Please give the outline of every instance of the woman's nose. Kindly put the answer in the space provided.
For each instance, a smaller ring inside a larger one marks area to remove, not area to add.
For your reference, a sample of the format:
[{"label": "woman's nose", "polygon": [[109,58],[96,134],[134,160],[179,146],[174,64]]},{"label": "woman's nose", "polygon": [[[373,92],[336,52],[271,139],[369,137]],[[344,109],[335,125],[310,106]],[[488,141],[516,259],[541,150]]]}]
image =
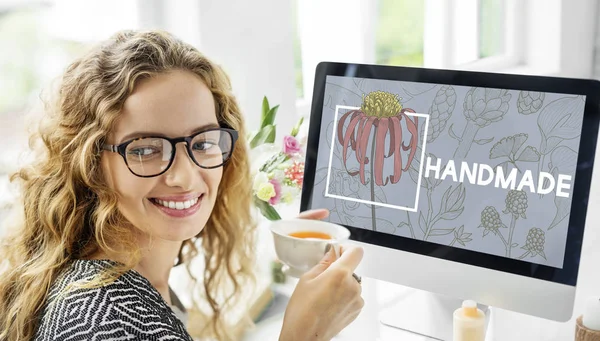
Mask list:
[{"label": "woman's nose", "polygon": [[168,186],[175,187],[180,187],[186,190],[190,190],[193,188],[195,177],[201,177],[198,171],[198,167],[190,157],[188,154],[185,143],[179,143],[176,147],[176,151],[174,159],[170,168],[166,173],[166,181]]}]

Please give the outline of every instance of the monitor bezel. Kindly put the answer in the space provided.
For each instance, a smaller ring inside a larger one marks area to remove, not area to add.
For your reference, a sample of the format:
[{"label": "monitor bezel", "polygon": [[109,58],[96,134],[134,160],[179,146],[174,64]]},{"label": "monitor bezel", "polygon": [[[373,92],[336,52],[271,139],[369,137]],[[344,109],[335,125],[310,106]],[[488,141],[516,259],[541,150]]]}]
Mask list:
[{"label": "monitor bezel", "polygon": [[300,208],[302,212],[312,208],[312,200],[323,109],[327,76],[338,76],[429,83],[536,91],[551,93],[586,95],[583,123],[575,177],[573,185],[573,197],[563,267],[559,268],[438,244],[345,225],[351,232],[351,240],[455,262],[572,286],[576,286],[590,192],[598,131],[600,120],[600,81],[595,80],[540,76],[534,76],[466,71],[332,62],[320,62],[316,69],[308,135],[304,177]]}]

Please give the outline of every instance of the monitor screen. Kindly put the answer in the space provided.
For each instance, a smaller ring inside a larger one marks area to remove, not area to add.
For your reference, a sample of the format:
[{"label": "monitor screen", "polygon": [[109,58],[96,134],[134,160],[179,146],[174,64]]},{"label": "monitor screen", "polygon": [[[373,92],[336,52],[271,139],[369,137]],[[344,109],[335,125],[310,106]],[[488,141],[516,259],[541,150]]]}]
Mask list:
[{"label": "monitor screen", "polygon": [[[319,147],[307,161],[313,171],[309,176],[311,185],[302,208],[328,208],[331,213],[328,220],[351,228],[355,239],[403,250],[573,284],[573,275],[558,276],[567,265],[571,273],[577,266],[585,214],[573,219],[573,207],[587,201],[591,176],[591,162],[586,168],[584,161],[592,161],[597,135],[597,111],[592,135],[582,147],[584,116],[589,98],[586,92],[573,87],[566,92],[547,84],[547,89],[524,81],[508,86],[507,79],[499,79],[495,88],[492,74],[483,82],[476,73],[458,82],[449,82],[446,76],[435,82],[435,70],[430,71],[432,76],[404,77],[387,73],[381,78],[368,73],[348,74],[347,67],[345,74],[320,70],[321,87],[316,82],[312,119],[319,117],[318,132],[312,131],[315,126],[311,121],[311,140]],[[577,259],[566,258],[568,246],[577,254]],[[577,195],[575,183],[588,188]],[[580,152],[585,149],[586,157],[580,158]]]}]

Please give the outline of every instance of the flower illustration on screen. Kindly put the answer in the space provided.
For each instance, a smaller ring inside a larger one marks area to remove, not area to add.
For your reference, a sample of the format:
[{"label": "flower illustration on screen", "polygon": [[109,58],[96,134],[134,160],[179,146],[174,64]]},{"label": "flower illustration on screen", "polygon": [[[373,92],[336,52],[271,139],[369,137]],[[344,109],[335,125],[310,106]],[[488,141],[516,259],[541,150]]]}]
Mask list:
[{"label": "flower illustration on screen", "polygon": [[[381,91],[375,91],[363,97],[363,102],[359,110],[352,110],[344,114],[339,120],[337,136],[340,143],[343,147],[343,161],[346,166],[348,155],[348,148],[352,149],[360,166],[359,171],[349,172],[351,176],[359,175],[362,184],[366,186],[365,168],[374,157],[374,162],[370,164],[374,169],[373,175],[375,182],[378,186],[384,186],[390,181],[393,185],[400,180],[402,173],[408,170],[416,152],[418,140],[418,121],[407,116],[406,112],[415,113],[411,108],[403,108],[397,95]],[[392,157],[394,165],[393,174],[385,178],[383,174],[384,159]],[[403,143],[403,123],[411,135],[408,145]],[[409,152],[407,160],[403,164],[401,149]],[[367,156],[367,150],[371,140],[371,157]],[[350,122],[344,132],[344,123],[348,118]],[[389,138],[390,144],[386,147],[385,138]]]},{"label": "flower illustration on screen", "polygon": [[[364,185],[371,184],[371,202],[375,201],[375,192],[374,185],[385,186],[389,183],[394,184],[399,182],[403,172],[408,171],[417,150],[418,142],[418,119],[409,117],[408,113],[416,113],[413,109],[403,107],[397,95],[382,91],[375,91],[363,96],[363,100],[359,109],[349,111],[342,115],[337,125],[337,139],[343,148],[342,157],[343,164],[351,176],[358,176],[360,181]],[[391,174],[384,174],[384,161],[389,158],[393,165]],[[348,169],[349,157],[355,158],[359,165],[358,169]],[[373,228],[375,230],[375,208],[372,204]],[[408,155],[404,160],[402,151]],[[407,130],[409,137],[403,136]]]}]

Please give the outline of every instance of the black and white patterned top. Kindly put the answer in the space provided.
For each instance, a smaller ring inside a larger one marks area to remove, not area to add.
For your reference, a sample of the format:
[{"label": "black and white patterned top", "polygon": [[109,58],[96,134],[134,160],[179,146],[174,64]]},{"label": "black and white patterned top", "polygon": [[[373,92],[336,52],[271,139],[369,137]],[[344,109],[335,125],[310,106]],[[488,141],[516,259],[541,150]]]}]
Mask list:
[{"label": "black and white patterned top", "polygon": [[64,295],[58,295],[69,283],[91,278],[113,264],[107,260],[76,260],[57,279],[51,288],[47,302],[40,317],[38,329],[34,341],[49,341],[60,340],[64,341],[137,340],[159,341],[176,340],[193,341],[184,325],[150,282],[135,270],[130,270],[109,285],[91,289],[72,289]]}]

